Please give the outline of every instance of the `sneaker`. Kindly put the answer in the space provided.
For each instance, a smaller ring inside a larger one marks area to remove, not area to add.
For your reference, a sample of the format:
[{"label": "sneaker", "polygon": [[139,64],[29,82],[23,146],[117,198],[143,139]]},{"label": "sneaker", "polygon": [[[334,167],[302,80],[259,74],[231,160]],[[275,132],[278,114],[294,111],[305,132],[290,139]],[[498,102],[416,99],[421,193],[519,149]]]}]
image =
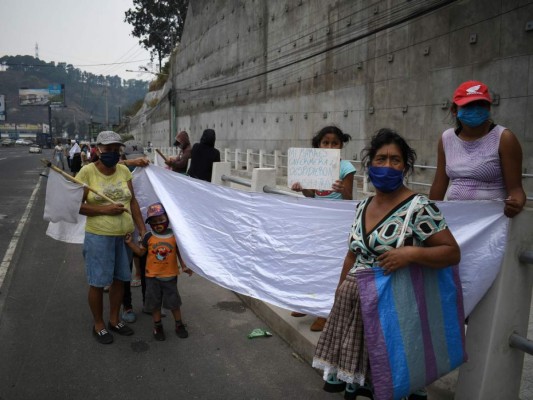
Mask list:
[{"label": "sneaker", "polygon": [[129,327],[122,321],[120,321],[117,325],[113,326],[109,321],[108,326],[109,330],[110,330],[119,334],[119,335],[126,336],[130,336],[134,334],[134,331]]},{"label": "sneaker", "polygon": [[178,324],[176,324],[176,333],[178,337],[183,338],[187,338],[188,336],[188,332],[185,325],[182,323]]},{"label": "sneaker", "polygon": [[100,344],[111,344],[113,341],[113,337],[111,333],[110,333],[104,328],[97,332],[94,326],[92,328],[92,333],[93,335]]},{"label": "sneaker", "polygon": [[126,309],[128,310],[123,310],[123,312],[121,314],[121,319],[126,322],[128,323],[132,323],[136,322],[136,317],[137,319],[135,312],[131,309]]},{"label": "sneaker", "polygon": [[163,341],[166,339],[164,331],[163,326],[162,324],[158,324],[153,326],[153,335],[155,339],[159,341]]}]

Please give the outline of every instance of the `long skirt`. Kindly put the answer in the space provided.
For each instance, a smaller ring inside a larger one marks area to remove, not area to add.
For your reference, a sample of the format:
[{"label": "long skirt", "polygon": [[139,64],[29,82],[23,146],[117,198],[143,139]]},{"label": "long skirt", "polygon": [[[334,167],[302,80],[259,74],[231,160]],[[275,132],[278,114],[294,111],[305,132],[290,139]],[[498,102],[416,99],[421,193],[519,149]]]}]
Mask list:
[{"label": "long skirt", "polygon": [[324,377],[325,381],[331,374],[336,374],[338,380],[361,385],[370,380],[369,360],[364,340],[364,334],[359,295],[356,279],[353,275],[347,275],[346,279],[339,288],[333,307],[318,342],[313,361],[313,367],[324,370]]}]

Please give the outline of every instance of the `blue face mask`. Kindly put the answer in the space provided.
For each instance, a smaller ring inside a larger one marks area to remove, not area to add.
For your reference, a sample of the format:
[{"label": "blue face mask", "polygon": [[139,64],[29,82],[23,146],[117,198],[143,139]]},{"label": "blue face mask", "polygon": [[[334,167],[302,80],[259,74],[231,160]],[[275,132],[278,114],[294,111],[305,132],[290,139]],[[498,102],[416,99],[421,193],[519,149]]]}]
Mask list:
[{"label": "blue face mask", "polygon": [[458,110],[457,117],[461,123],[470,127],[477,127],[481,125],[485,122],[490,118],[490,111],[483,107],[475,105],[477,106],[465,107]]},{"label": "blue face mask", "polygon": [[375,188],[381,192],[387,193],[392,192],[399,188],[403,183],[403,171],[388,167],[378,167],[370,166],[368,170],[368,174],[371,181]]},{"label": "blue face mask", "polygon": [[104,152],[106,153],[102,153],[99,155],[99,159],[106,167],[111,168],[115,166],[119,162],[120,158],[120,153],[118,152]]}]

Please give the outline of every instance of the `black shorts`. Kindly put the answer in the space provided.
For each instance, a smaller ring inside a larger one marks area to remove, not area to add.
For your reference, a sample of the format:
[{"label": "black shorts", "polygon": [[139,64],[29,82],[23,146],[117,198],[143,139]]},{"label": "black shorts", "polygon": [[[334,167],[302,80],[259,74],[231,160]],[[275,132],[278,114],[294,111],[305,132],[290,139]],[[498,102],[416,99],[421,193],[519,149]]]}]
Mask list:
[{"label": "black shorts", "polygon": [[175,310],[180,308],[181,304],[181,298],[178,291],[177,284],[177,277],[175,277],[171,280],[162,280],[152,277],[146,277],[146,288],[144,308],[147,312],[152,312],[156,310],[160,310],[162,306],[170,310]]}]

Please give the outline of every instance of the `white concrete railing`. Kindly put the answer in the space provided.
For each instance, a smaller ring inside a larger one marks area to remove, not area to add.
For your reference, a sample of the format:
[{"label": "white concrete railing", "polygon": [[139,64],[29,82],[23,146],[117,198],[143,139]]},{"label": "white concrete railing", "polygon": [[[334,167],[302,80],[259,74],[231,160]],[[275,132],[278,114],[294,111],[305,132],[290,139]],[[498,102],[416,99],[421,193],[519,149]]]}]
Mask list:
[{"label": "white concrete railing", "polygon": [[470,315],[466,338],[466,350],[470,360],[459,369],[459,377],[455,395],[455,400],[508,399],[518,399],[524,359],[524,351],[531,351],[533,344],[527,337],[533,282],[533,231],[531,227],[533,223],[533,209],[525,208],[519,215],[510,220],[509,232],[501,269],[494,283]]},{"label": "white concrete railing", "polygon": [[[287,177],[287,155],[278,150],[269,153],[262,149],[257,152],[256,150],[248,149],[245,152],[239,149],[233,149],[225,148],[221,156],[222,162],[229,162],[232,170],[241,171],[251,174],[255,168],[274,168],[276,177]],[[359,198],[359,194],[365,196],[373,193],[369,184],[366,174],[356,173],[354,179],[356,183],[354,186],[354,199]],[[432,183],[414,181],[408,178],[405,184],[412,189],[427,194]],[[169,157],[177,155],[177,147],[159,148],[162,153]],[[420,171],[429,170],[435,171],[437,166],[415,164],[414,168]],[[356,166],[357,171],[363,171],[360,160],[348,160]],[[529,179],[533,178],[533,174],[522,174],[522,179]],[[527,195],[527,201],[533,201],[533,195]],[[362,188],[360,193],[357,190],[358,184]]]},{"label": "white concrete railing", "polygon": [[[256,151],[248,148],[245,152],[240,149],[233,149],[225,148],[223,154],[222,161],[229,162],[234,170],[241,171],[252,172],[254,168],[275,168],[277,177],[286,177],[287,173],[287,154],[282,154],[279,150],[269,153],[263,150]],[[432,183],[414,181],[408,179],[406,183],[411,189],[418,187],[418,191],[428,193]],[[369,189],[368,180],[366,174],[355,173],[354,179],[359,180],[362,188],[362,194],[367,195],[373,192]],[[415,169],[422,171],[427,170],[431,170],[436,171],[436,166],[414,164]],[[347,160],[358,166],[357,171],[363,171],[360,160]],[[533,178],[533,174],[522,174],[523,179]],[[527,196],[528,201],[533,201],[533,196],[531,195]]]}]

